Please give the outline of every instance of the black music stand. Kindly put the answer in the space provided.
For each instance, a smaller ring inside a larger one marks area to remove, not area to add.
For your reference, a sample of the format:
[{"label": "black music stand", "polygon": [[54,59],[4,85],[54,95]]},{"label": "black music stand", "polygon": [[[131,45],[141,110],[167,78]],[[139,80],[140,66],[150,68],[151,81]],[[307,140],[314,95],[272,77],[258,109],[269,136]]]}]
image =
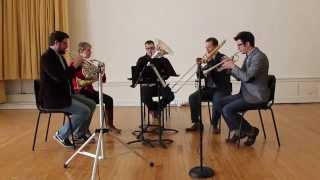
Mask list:
[{"label": "black music stand", "polygon": [[[152,76],[151,69],[147,68],[147,65],[145,65],[142,70],[143,71],[137,72],[137,68],[136,66],[132,66],[131,69],[132,78],[127,78],[132,81],[132,85],[129,87],[135,88],[138,83],[140,86],[140,128],[141,130],[137,136],[137,140],[135,140],[127,142],[127,144],[131,144],[140,142],[145,145],[149,145],[152,147],[154,147],[151,142],[153,141],[144,137],[145,129],[144,123],[145,119],[143,110],[143,106],[142,95],[141,97],[142,90],[141,85],[144,84],[148,84],[152,83]],[[151,78],[143,78],[144,76],[149,77]]]},{"label": "black music stand", "polygon": [[[160,102],[160,87],[163,86],[164,88],[167,86],[162,78],[155,65],[151,63],[150,65],[147,64],[143,66],[142,70],[141,70],[138,74],[137,69],[134,65],[132,68],[132,83],[131,87],[135,87],[138,84],[140,84],[140,98],[141,120],[141,124],[140,126],[141,130],[139,135],[137,136],[138,140],[132,141],[127,143],[129,144],[137,142],[143,142],[141,141],[146,138],[144,138],[144,134],[145,132],[149,132],[151,131],[147,131],[147,126],[145,130],[144,121],[144,117],[142,103],[141,88],[141,84],[156,84],[157,89],[158,103],[159,103],[158,108],[158,114],[161,115]],[[166,144],[172,143],[174,141],[170,139],[166,139],[162,138],[163,131],[172,131],[177,132],[177,130],[164,128],[164,121],[163,116],[159,116],[161,117],[160,122],[160,124],[157,129],[159,132],[159,139],[157,140],[148,140],[147,142],[151,143],[152,142],[158,142],[162,147],[166,148]],[[173,72],[171,70],[170,74],[176,75],[172,67]]]}]

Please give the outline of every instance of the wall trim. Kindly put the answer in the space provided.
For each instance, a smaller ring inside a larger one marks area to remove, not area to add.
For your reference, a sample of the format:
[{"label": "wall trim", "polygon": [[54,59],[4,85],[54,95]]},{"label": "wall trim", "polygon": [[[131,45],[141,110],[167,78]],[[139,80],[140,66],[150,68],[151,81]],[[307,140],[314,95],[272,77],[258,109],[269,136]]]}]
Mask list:
[{"label": "wall trim", "polygon": [[[320,78],[277,78],[276,95],[275,99],[276,103],[307,103],[320,102]],[[114,99],[115,106],[139,106],[139,94],[138,87],[134,88],[130,88],[131,82],[127,81],[123,81],[119,82],[111,81],[104,85],[104,92],[111,95]],[[34,95],[31,93],[27,93],[21,94],[12,92],[18,92],[14,89],[9,87],[8,97],[7,95],[8,102],[4,104],[0,104],[0,109],[17,109],[22,108],[31,109],[36,108],[34,99]],[[177,94],[175,99],[171,104],[178,106],[187,103],[188,97],[192,92],[196,90],[194,81],[188,81],[183,89]],[[240,83],[239,81],[232,81],[233,87],[233,93],[237,93],[239,91]],[[25,89],[24,92],[32,92],[32,81],[28,81],[29,84],[23,86],[25,87],[29,87],[29,89]],[[16,86],[14,88],[22,88]],[[176,81],[170,81],[173,83]]]}]

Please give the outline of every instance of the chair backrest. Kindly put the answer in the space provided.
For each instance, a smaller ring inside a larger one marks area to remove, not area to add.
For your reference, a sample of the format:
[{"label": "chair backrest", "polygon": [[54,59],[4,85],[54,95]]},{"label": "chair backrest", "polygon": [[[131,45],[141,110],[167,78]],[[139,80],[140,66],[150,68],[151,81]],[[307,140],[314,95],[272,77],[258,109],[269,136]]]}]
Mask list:
[{"label": "chair backrest", "polygon": [[274,104],[275,89],[276,83],[276,77],[273,75],[268,75],[268,86],[270,90],[270,97],[268,101],[268,106],[270,106]]},{"label": "chair backrest", "polygon": [[40,84],[40,80],[36,79],[35,81],[34,79],[34,94],[36,102],[36,105],[39,110],[41,107],[40,101],[39,98]]}]

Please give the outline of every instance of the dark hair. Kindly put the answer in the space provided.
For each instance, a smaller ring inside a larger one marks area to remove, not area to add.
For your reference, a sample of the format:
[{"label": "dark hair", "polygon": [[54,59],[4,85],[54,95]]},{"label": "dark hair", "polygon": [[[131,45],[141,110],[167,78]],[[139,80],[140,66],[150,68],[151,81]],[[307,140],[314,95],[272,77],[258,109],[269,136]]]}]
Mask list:
[{"label": "dark hair", "polygon": [[145,42],[145,46],[147,44],[153,44],[154,46],[154,42],[152,40],[148,40]]},{"label": "dark hair", "polygon": [[253,48],[255,45],[255,39],[254,35],[250,32],[246,31],[241,31],[243,32],[239,32],[234,38],[235,41],[239,40],[243,41],[241,42],[244,43],[249,42],[249,43]]},{"label": "dark hair", "polygon": [[67,33],[60,31],[56,31],[52,32],[49,36],[49,46],[50,46],[54,45],[55,41],[62,42],[65,38],[69,38],[69,35]]},{"label": "dark hair", "polygon": [[217,39],[213,37],[208,37],[210,38],[206,39],[206,42],[211,42],[213,46],[218,46],[218,40]]}]

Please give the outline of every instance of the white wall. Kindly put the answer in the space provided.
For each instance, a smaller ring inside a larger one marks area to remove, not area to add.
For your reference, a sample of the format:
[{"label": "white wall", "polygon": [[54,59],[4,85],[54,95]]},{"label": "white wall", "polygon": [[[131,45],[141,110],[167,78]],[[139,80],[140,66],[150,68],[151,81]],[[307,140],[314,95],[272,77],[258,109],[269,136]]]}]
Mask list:
[{"label": "white wall", "polygon": [[[301,83],[304,78],[309,82],[315,79],[311,94],[319,95],[318,83],[320,62],[320,55],[316,52],[320,47],[320,38],[318,34],[320,25],[319,17],[320,13],[317,9],[320,5],[320,1],[314,0],[299,1],[295,0],[271,0],[267,1],[247,0],[228,0],[224,1],[212,0],[186,0],[182,1],[174,0],[164,0],[160,1],[150,0],[122,1],[118,0],[70,0],[70,19],[71,49],[76,49],[77,42],[85,40],[93,44],[95,57],[107,63],[109,85],[106,86],[106,91],[117,98],[121,102],[130,101],[137,98],[138,92],[129,88],[127,79],[130,75],[130,66],[134,64],[139,56],[144,54],[143,44],[145,40],[159,38],[168,43],[176,53],[169,57],[177,72],[181,74],[193,64],[195,57],[203,55],[204,49],[204,40],[210,36],[217,37],[220,41],[226,38],[227,42],[221,51],[229,55],[236,51],[236,47],[232,38],[240,31],[248,30],[254,33],[256,37],[256,45],[266,53],[270,62],[270,73],[275,74],[279,80],[284,78],[283,82],[291,82],[295,79]],[[193,89],[190,82],[187,89],[176,98],[184,101]],[[292,88],[281,85],[280,94],[286,95],[287,88]],[[292,91],[296,92],[301,87],[297,85]],[[234,88],[237,89],[237,83]]]},{"label": "white wall", "polygon": [[212,0],[186,0],[182,1],[174,0],[164,0],[160,1],[150,0],[123,1],[119,0],[70,0],[70,24],[72,47],[75,48],[77,43],[82,40],[88,40],[93,44],[96,57],[106,62],[109,68],[109,81],[125,81],[129,74],[130,65],[134,64],[137,58],[144,53],[143,44],[146,39],[161,38],[174,49],[175,54],[169,58],[178,72],[182,73],[193,63],[194,58],[203,54],[203,41],[210,36],[216,36],[219,40],[226,39],[227,43],[222,51],[228,54],[235,52],[236,48],[233,38],[237,32],[244,30],[251,30],[256,36],[256,44],[268,55],[270,62],[270,72],[275,74],[280,78],[289,78],[320,77],[320,60],[320,55],[316,52],[320,47],[320,38],[319,34],[320,23],[319,18],[320,12],[316,10],[320,5],[320,1],[314,0],[299,1],[295,0],[271,0],[267,1],[247,0],[228,0],[224,1]]},{"label": "white wall", "polygon": [[[318,7],[320,7],[320,0],[270,0],[266,1],[252,0],[164,0],[160,1],[152,0],[70,0],[70,23],[71,45],[72,52],[76,50],[76,46],[79,41],[88,41],[93,44],[95,57],[107,63],[108,82],[105,91],[113,96],[117,105],[135,104],[138,96],[137,90],[129,88],[130,83],[126,80],[130,75],[130,66],[135,64],[138,57],[144,54],[144,41],[148,39],[161,38],[174,50],[175,54],[169,57],[178,74],[182,74],[193,64],[195,57],[203,55],[204,49],[204,40],[210,36],[216,36],[220,41],[226,38],[227,42],[221,51],[229,55],[236,51],[236,47],[232,38],[240,31],[247,30],[252,31],[256,37],[256,45],[268,55],[270,63],[270,73],[275,74],[280,81],[277,88],[278,98],[285,102],[308,102],[319,101],[320,93],[319,85],[320,73],[320,56],[318,52],[320,48],[320,24]],[[177,95],[177,101],[185,101],[187,97],[194,89],[191,81],[185,90]],[[235,84],[235,92],[239,86]],[[300,100],[294,96],[300,96]]]}]

